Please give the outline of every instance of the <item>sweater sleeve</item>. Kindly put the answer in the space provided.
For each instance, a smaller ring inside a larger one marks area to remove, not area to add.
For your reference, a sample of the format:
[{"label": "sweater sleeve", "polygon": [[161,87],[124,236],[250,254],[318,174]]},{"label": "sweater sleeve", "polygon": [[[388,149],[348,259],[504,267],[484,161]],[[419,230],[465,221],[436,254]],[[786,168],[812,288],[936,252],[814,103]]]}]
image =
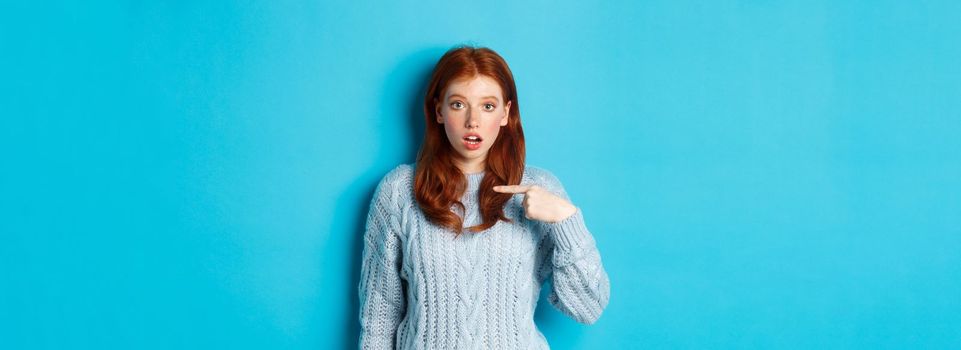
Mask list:
[{"label": "sweater sleeve", "polygon": [[[553,306],[579,323],[592,324],[597,321],[608,304],[610,293],[610,282],[601,260],[600,254],[593,237],[586,227],[581,209],[579,207],[574,214],[560,222],[543,224],[553,244],[549,258],[552,280],[552,289],[547,299]],[[561,183],[551,174],[545,171],[541,180],[545,188],[565,199],[570,200]]]},{"label": "sweater sleeve", "polygon": [[398,197],[401,187],[395,171],[387,175],[378,185],[369,208],[364,236],[361,273],[358,291],[359,295],[361,332],[359,345],[360,349],[394,349],[397,329],[406,311],[406,298],[404,292],[404,282],[400,274],[402,253],[401,248]]}]

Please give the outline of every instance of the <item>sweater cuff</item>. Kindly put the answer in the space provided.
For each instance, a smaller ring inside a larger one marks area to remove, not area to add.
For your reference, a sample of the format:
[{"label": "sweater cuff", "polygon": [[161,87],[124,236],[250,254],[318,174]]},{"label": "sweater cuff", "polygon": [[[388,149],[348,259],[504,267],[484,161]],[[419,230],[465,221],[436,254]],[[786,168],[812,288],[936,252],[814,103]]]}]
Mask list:
[{"label": "sweater cuff", "polygon": [[579,207],[576,212],[564,220],[554,223],[547,223],[554,240],[555,245],[559,250],[569,252],[579,250],[586,247],[593,246],[593,238],[587,229],[581,211]]}]

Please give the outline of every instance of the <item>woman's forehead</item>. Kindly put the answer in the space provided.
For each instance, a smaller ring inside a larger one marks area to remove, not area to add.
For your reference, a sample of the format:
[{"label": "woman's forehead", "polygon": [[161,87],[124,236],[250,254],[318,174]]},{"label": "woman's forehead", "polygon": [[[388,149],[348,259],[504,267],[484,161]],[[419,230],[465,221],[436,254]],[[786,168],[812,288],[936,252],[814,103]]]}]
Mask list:
[{"label": "woman's forehead", "polygon": [[455,96],[471,99],[478,99],[493,98],[499,100],[503,93],[502,89],[495,79],[482,75],[478,75],[470,78],[463,78],[452,81],[447,87],[446,92],[446,99]]}]

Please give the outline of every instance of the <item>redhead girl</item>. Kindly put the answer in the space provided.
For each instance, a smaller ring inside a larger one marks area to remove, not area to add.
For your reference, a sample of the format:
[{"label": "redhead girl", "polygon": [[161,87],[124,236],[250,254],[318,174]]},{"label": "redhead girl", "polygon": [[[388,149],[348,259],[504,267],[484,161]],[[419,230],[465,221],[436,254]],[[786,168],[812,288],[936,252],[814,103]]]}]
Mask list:
[{"label": "redhead girl", "polygon": [[505,59],[488,48],[457,47],[444,54],[435,66],[424,101],[426,131],[415,163],[399,165],[380,180],[369,208],[365,233],[359,292],[362,349],[548,349],[548,344],[533,319],[541,288],[550,279],[549,303],[581,324],[596,323],[609,301],[610,285],[592,234],[587,229],[580,209],[572,203],[558,179],[547,170],[525,165],[525,146],[515,83]]}]

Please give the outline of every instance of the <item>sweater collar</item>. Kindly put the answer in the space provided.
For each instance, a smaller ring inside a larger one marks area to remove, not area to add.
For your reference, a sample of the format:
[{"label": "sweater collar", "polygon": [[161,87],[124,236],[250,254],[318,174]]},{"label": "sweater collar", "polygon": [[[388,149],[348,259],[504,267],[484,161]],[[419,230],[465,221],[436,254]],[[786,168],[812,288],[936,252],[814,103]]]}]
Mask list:
[{"label": "sweater collar", "polygon": [[467,181],[467,191],[473,192],[478,190],[480,186],[481,181],[483,178],[485,173],[486,172],[482,171],[477,173],[465,174]]}]

